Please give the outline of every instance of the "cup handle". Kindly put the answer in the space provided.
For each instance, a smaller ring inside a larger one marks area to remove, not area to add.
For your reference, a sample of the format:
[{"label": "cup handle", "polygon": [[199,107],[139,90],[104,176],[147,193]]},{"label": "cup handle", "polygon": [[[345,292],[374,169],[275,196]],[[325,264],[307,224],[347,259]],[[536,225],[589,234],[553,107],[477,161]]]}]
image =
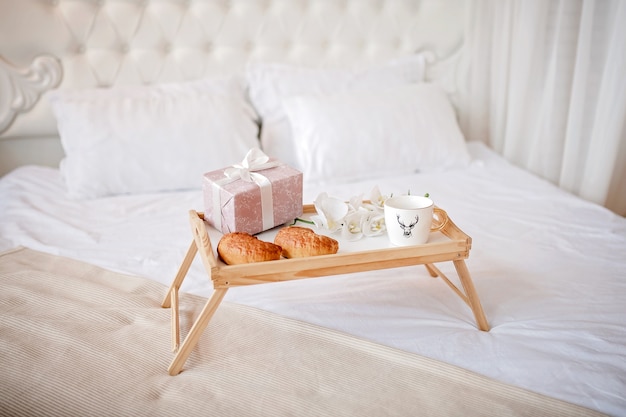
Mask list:
[{"label": "cup handle", "polygon": [[435,207],[434,206],[433,215],[433,220],[430,231],[433,232],[442,230],[446,226],[448,222],[448,216],[445,210]]}]

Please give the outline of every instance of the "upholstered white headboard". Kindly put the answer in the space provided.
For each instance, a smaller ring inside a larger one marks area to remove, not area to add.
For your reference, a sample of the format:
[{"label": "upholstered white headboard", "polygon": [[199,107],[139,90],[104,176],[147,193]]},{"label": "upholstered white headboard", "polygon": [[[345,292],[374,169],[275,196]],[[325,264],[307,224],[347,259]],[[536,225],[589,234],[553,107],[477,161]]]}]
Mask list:
[{"label": "upholstered white headboard", "polygon": [[250,61],[271,61],[329,67],[379,61],[425,50],[431,51],[439,63],[428,70],[431,78],[452,78],[449,62],[454,62],[462,44],[465,6],[462,0],[43,0],[0,0],[0,175],[19,165],[33,163],[56,166],[63,155],[46,92],[55,88],[84,88],[180,81],[239,71]]}]

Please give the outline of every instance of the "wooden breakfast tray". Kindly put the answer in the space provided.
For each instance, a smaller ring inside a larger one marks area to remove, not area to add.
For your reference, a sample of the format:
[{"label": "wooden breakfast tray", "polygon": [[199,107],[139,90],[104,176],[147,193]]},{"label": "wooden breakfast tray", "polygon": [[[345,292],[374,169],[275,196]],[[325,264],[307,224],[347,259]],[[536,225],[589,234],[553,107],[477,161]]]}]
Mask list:
[{"label": "wooden breakfast tray", "polygon": [[[340,242],[340,251],[336,254],[234,265],[227,265],[219,258],[213,248],[210,234],[215,242],[222,234],[204,222],[203,213],[192,210],[188,213],[194,238],[181,265],[179,270],[162,302],[162,307],[171,309],[172,343],[175,356],[168,369],[169,375],[177,375],[180,371],[221,302],[225,294],[230,287],[326,276],[423,264],[432,277],[439,277],[472,309],[479,330],[489,331],[489,326],[465,262],[471,247],[471,238],[461,230],[449,218],[442,231],[431,234],[431,238],[427,244],[405,247],[391,247],[385,237],[368,239],[382,241],[384,245],[371,249],[364,249],[350,242]],[[198,251],[214,287],[214,291],[184,340],[180,345],[178,297],[179,289]],[[433,263],[452,260],[464,291],[455,286]],[[315,213],[314,205],[304,205],[304,215]],[[261,234],[259,239],[271,241]]]}]

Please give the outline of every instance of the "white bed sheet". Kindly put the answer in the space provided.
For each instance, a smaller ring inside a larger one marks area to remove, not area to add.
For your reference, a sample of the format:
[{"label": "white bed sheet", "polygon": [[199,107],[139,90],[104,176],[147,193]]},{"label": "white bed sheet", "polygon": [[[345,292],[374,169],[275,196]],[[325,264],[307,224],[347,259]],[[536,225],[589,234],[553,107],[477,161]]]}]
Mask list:
[{"label": "white bed sheet", "polygon": [[[446,210],[457,225],[474,239],[467,263],[492,331],[478,331],[469,308],[440,280],[431,278],[421,266],[290,282],[234,288],[227,293],[226,300],[252,306],[341,331],[387,345],[451,363],[495,379],[617,416],[626,415],[626,277],[626,220],[601,207],[575,197],[505,162],[481,143],[468,144],[473,160],[470,168],[434,174],[420,174],[320,187],[306,184],[304,200],[311,203],[321,190],[344,199],[360,193],[367,195],[376,184],[383,193],[428,192],[438,205]],[[16,169],[0,180],[0,250],[21,246],[86,261],[113,270],[136,274],[169,285],[191,241],[187,212],[191,209],[203,211],[201,191],[121,196],[82,202],[67,200],[58,169],[30,166]],[[212,289],[199,259],[195,261],[181,290],[208,297]],[[456,277],[451,262],[437,265],[448,277]]]}]

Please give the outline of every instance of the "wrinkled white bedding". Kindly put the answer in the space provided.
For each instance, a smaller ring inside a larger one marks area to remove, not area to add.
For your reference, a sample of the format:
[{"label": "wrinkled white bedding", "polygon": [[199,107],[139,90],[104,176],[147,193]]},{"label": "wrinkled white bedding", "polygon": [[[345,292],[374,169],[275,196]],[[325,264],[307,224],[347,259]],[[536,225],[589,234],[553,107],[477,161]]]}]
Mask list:
[{"label": "wrinkled white bedding", "polygon": [[[514,385],[614,415],[626,415],[626,302],[626,220],[603,208],[577,198],[508,164],[480,143],[470,143],[469,148],[474,160],[469,168],[433,174],[418,174],[345,184],[305,185],[304,202],[312,202],[321,190],[345,199],[362,192],[366,198],[375,184],[385,193],[428,193],[473,240],[468,265],[492,331],[477,331],[470,309],[439,280],[430,278],[422,266],[230,289],[225,300],[259,308],[345,332],[390,346],[444,361]],[[196,191],[120,196],[87,201],[67,200],[59,170],[30,166],[17,169],[0,180],[0,250],[21,246],[86,261],[117,271],[136,274],[166,284],[171,282],[191,241],[187,210],[203,210],[200,185]],[[198,258],[182,286],[183,291],[208,296],[212,288]],[[449,277],[455,277],[453,265],[444,263],[436,265]]]}]

